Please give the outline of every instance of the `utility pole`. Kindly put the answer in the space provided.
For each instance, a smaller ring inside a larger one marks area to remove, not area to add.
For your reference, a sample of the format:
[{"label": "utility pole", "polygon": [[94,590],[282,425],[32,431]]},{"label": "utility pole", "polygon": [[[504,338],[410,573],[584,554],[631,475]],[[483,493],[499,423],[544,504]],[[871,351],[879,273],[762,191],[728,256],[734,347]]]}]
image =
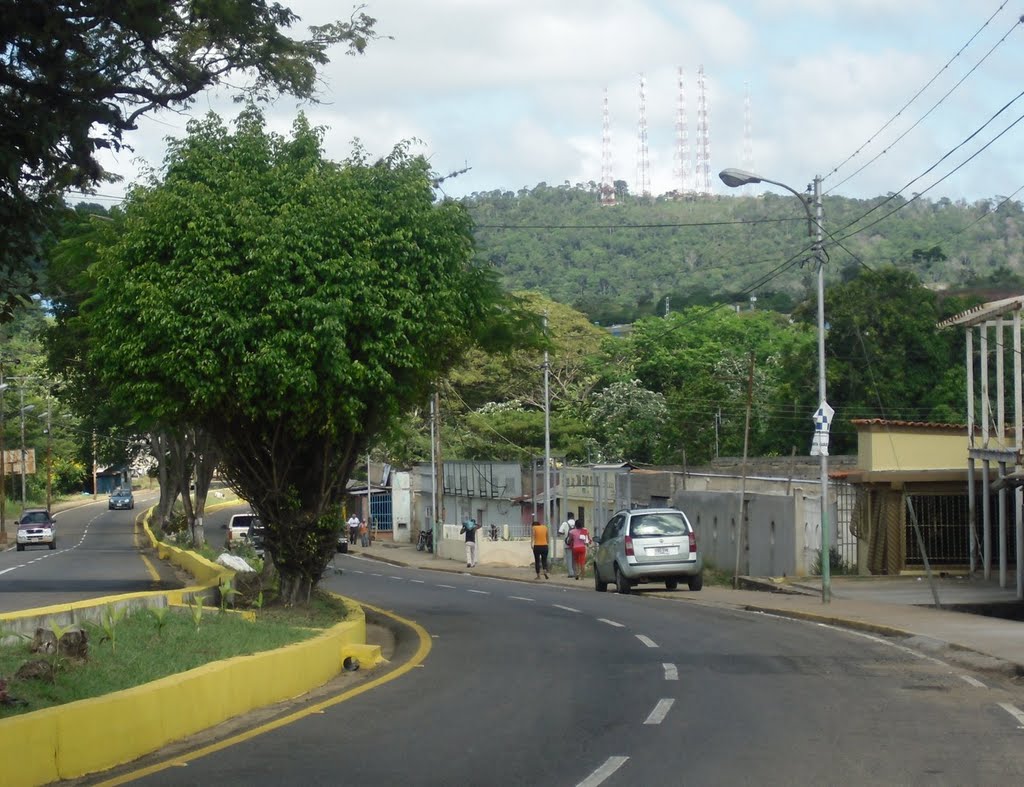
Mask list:
[{"label": "utility pole", "polygon": [[6,500],[7,496],[6,481],[6,457],[4,441],[5,427],[3,400],[3,392],[8,386],[3,380],[3,372],[2,359],[0,359],[0,546],[5,545],[7,541],[6,520]]},{"label": "utility pole", "polygon": [[[550,408],[549,385],[549,354],[546,348],[544,354],[544,413],[545,435],[545,465],[544,478],[545,498],[543,521],[548,527],[549,543],[549,553],[554,555],[554,533],[551,520],[551,459],[550,436]],[[548,328],[547,314],[545,313],[543,326],[546,337]]]},{"label": "utility pole", "polygon": [[51,423],[51,400],[48,396],[47,400],[46,423],[47,451],[46,507],[50,511],[52,499],[52,446]]},{"label": "utility pole", "polygon": [[739,511],[736,528],[736,544],[734,580],[734,588],[739,588],[740,557],[744,531],[745,490],[747,474],[747,463],[749,440],[749,431],[752,403],[752,393],[754,369],[754,353],[750,352],[750,357],[746,413],[745,420],[743,457],[742,462],[740,494],[739,499]]}]

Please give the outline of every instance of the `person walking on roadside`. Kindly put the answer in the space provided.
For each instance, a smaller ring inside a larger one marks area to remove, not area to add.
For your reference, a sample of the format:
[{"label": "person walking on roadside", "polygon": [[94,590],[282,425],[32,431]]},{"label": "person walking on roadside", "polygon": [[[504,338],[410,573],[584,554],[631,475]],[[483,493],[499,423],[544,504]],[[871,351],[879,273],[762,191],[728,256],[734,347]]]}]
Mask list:
[{"label": "person walking on roadside", "polygon": [[532,545],[536,575],[539,580],[542,569],[543,570],[545,580],[549,578],[548,569],[549,565],[548,556],[549,550],[548,537],[548,526],[537,521],[533,521],[532,528]]},{"label": "person walking on roadside", "polygon": [[464,521],[460,533],[465,535],[466,563],[468,567],[475,567],[477,563],[477,546],[476,542],[477,524],[475,519],[471,518]]},{"label": "person walking on roadside", "polygon": [[574,514],[570,511],[566,520],[562,522],[557,531],[559,538],[565,546],[564,551],[564,557],[568,578],[574,578],[574,563],[571,548],[571,541],[569,537],[569,532],[576,526]]},{"label": "person walking on roadside", "polygon": [[349,544],[354,547],[356,544],[359,531],[360,521],[358,516],[354,513],[348,518],[347,523],[349,538]]},{"label": "person walking on roadside", "polygon": [[590,535],[588,530],[580,524],[575,524],[569,535],[571,542],[571,549],[574,566],[574,578],[578,580],[584,576],[586,563],[587,551],[590,541]]},{"label": "person walking on roadside", "polygon": [[359,522],[359,532],[361,547],[367,548],[370,546],[369,529],[365,518]]}]

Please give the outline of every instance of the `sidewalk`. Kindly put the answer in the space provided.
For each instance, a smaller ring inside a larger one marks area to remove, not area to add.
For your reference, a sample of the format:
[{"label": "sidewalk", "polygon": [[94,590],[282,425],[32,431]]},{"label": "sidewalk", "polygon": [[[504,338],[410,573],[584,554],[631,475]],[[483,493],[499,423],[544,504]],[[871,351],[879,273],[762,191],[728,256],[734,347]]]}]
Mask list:
[{"label": "sidewalk", "polygon": [[[706,585],[700,592],[657,590],[655,585],[640,586],[640,592],[689,603],[752,611],[819,622],[905,640],[904,644],[947,661],[954,661],[973,669],[995,671],[1008,676],[1024,676],[1024,622],[953,611],[947,606],[1015,602],[1014,590],[1001,589],[995,584],[955,577],[937,578],[936,583],[943,609],[935,609],[928,580],[920,577],[836,577],[832,578],[832,600],[828,605],[822,602],[819,580],[783,583],[744,577],[748,590]],[[591,573],[583,580],[570,580],[557,565],[548,580],[535,580],[532,562],[519,567],[479,565],[471,569],[459,561],[439,558],[430,553],[417,551],[414,545],[377,541],[369,548],[350,548],[350,554],[396,565],[534,583],[558,584],[594,593]]]}]

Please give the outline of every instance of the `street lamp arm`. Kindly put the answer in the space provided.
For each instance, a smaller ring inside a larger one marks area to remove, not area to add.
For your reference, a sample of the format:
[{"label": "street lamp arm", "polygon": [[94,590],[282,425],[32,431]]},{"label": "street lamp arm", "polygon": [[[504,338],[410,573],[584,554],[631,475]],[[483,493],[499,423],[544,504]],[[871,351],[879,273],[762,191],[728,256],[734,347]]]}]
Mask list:
[{"label": "street lamp arm", "polygon": [[726,186],[733,188],[760,183],[770,183],[788,191],[797,197],[807,214],[812,236],[815,223],[815,218],[812,212],[811,201],[809,196],[796,190],[787,184],[736,168],[727,168],[719,173],[720,178]]}]

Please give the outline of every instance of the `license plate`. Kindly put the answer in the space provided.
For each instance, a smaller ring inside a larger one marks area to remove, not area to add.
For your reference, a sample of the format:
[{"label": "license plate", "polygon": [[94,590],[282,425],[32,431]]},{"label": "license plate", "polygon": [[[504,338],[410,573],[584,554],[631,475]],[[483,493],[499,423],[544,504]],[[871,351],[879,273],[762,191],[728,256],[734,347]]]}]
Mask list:
[{"label": "license plate", "polygon": [[650,554],[658,556],[675,554],[678,549],[674,547],[663,546],[659,547],[647,548],[647,554]]}]

